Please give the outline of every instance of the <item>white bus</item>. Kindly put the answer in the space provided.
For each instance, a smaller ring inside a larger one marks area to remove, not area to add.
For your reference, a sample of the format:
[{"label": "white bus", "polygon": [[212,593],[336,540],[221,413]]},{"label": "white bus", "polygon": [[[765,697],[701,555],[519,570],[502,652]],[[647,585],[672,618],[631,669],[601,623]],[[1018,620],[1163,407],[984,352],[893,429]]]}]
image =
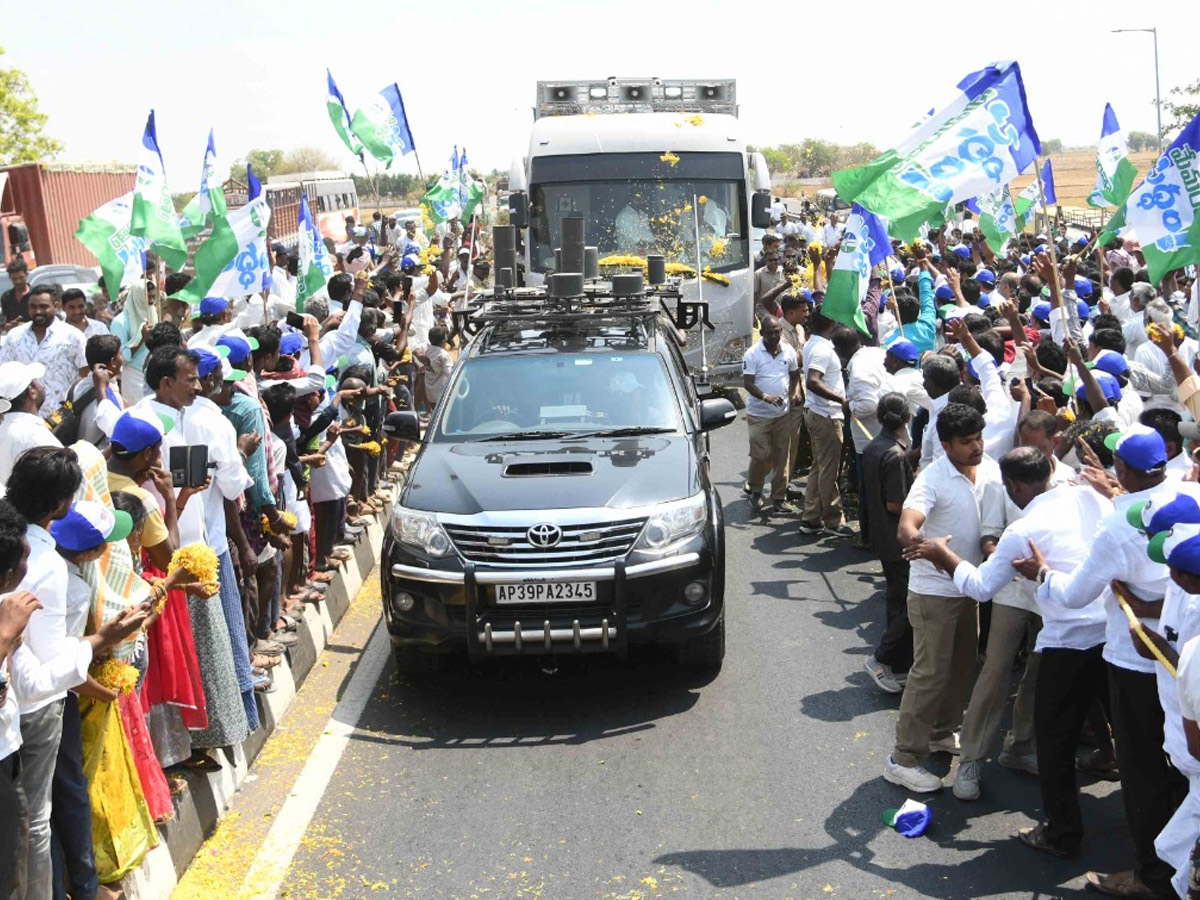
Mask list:
[{"label": "white bus", "polygon": [[[587,221],[586,244],[598,246],[600,257],[640,257],[656,252],[695,271],[697,261],[696,222],[699,218],[701,267],[722,278],[699,283],[694,275],[683,282],[684,299],[696,299],[702,289],[714,330],[704,334],[709,380],[713,385],[741,385],[741,357],[750,345],[753,325],[753,231],[769,227],[770,177],[761,154],[749,152],[739,130],[734,80],[609,79],[592,81],[539,82],[534,122],[526,155],[515,159],[509,181],[512,223],[528,227],[524,232],[526,279],[536,282],[554,269],[554,249],[561,246],[561,218],[582,215]],[[688,338],[688,362],[698,374],[701,370],[701,340],[696,330]]]}]

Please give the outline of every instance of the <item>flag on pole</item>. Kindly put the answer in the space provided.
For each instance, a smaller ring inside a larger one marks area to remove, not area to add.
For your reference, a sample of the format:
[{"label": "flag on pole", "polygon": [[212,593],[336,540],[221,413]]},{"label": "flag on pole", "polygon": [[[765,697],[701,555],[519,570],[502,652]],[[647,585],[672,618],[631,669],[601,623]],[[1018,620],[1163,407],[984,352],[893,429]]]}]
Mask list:
[{"label": "flag on pole", "polygon": [[1137,175],[1135,168],[1128,158],[1127,135],[1120,127],[1111,105],[1106,103],[1096,163],[1097,173],[1096,185],[1087,200],[1088,205],[1095,207],[1120,206],[1129,196]]},{"label": "flag on pole", "polygon": [[977,198],[980,216],[979,226],[989,246],[994,253],[1001,254],[1009,239],[1016,233],[1016,214],[1008,186],[1005,185],[990,193]]},{"label": "flag on pole", "polygon": [[448,167],[433,188],[422,197],[421,204],[429,207],[431,220],[435,223],[441,223],[460,216],[463,210],[459,158],[457,147],[455,147]]},{"label": "flag on pole", "polygon": [[75,235],[98,259],[109,296],[115,300],[121,289],[144,275],[145,252],[148,246],[145,238],[133,235],[130,227],[133,198],[132,192],[105,204],[81,221]]},{"label": "flag on pole", "polygon": [[131,232],[136,236],[143,237],[171,269],[179,271],[187,261],[188,251],[180,226],[166,178],[165,169],[156,136],[155,113],[151,110],[145,127],[132,201],[131,218]]},{"label": "flag on pole", "polygon": [[869,334],[861,305],[868,291],[871,268],[886,259],[891,250],[887,223],[855,202],[847,220],[841,244],[820,310],[827,317]]},{"label": "flag on pole", "polygon": [[1109,221],[1099,241],[1102,245],[1118,232],[1129,230],[1136,235],[1145,258],[1151,283],[1157,285],[1168,272],[1187,265],[1200,263],[1200,166],[1200,115],[1197,115],[1184,129]]},{"label": "flag on pole", "polygon": [[462,220],[469,221],[483,197],[483,187],[472,178],[467,167],[467,155],[465,146],[459,159],[459,201],[462,212],[460,216]]},{"label": "flag on pole", "polygon": [[1045,208],[1057,203],[1053,172],[1050,159],[1046,158],[1041,171],[1042,188],[1040,193],[1037,177],[1021,192],[1017,198],[1014,206],[1017,219],[1017,231],[1023,230],[1032,217],[1026,214],[1033,208],[1041,204],[1042,195],[1044,192]]},{"label": "flag on pole", "polygon": [[338,88],[329,69],[327,69],[327,108],[333,126],[339,137],[351,153],[361,157],[363,149],[358,139],[351,130],[352,124],[351,117],[342,94]]},{"label": "flag on pole", "polygon": [[967,76],[958,84],[956,95],[898,144],[865,166],[833,172],[833,183],[840,197],[855,202],[888,220],[892,235],[906,241],[915,237],[921,224],[942,211],[947,205],[992,192],[1026,170],[1040,151],[1040,143],[1027,108],[1019,64],[1013,61],[996,63]]},{"label": "flag on pole", "polygon": [[398,86],[394,83],[384,88],[367,106],[356,111],[351,120],[351,131],[361,142],[364,148],[387,167],[397,158],[413,151],[415,146]]},{"label": "flag on pole", "polygon": [[305,300],[313,295],[325,285],[333,273],[333,268],[321,234],[311,215],[306,194],[301,191],[298,234],[299,252],[297,298],[297,312],[303,312]]},{"label": "flag on pole", "polygon": [[[267,250],[267,232],[271,211],[259,181],[247,164],[248,203],[228,215],[228,224],[234,237],[237,249],[235,255],[229,260],[208,289],[205,296],[233,299],[268,288],[271,266]],[[199,252],[197,258],[197,270],[199,270]]]},{"label": "flag on pole", "polygon": [[218,168],[212,129],[210,129],[203,165],[199,191],[187,204],[180,216],[181,230],[186,240],[194,237],[211,224],[214,217],[225,217],[227,210],[222,181]]}]

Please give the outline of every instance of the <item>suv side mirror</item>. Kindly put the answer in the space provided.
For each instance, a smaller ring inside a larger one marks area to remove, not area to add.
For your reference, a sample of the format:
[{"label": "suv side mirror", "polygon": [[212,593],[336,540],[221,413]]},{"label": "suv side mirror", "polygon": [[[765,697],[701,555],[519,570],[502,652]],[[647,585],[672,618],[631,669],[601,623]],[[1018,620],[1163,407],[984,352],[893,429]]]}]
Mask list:
[{"label": "suv side mirror", "polygon": [[751,212],[751,227],[764,229],[769,228],[772,224],[770,208],[770,194],[765,192],[757,192],[752,195]]},{"label": "suv side mirror", "polygon": [[509,217],[509,224],[518,228],[527,228],[529,224],[528,195],[523,191],[515,191],[510,194],[508,199]]},{"label": "suv side mirror", "polygon": [[729,424],[735,420],[737,413],[735,407],[727,398],[714,398],[701,401],[700,418],[701,430],[706,431],[711,431]]},{"label": "suv side mirror", "polygon": [[382,425],[382,432],[387,438],[415,442],[420,442],[420,427],[418,415],[415,411],[397,411],[387,415]]}]

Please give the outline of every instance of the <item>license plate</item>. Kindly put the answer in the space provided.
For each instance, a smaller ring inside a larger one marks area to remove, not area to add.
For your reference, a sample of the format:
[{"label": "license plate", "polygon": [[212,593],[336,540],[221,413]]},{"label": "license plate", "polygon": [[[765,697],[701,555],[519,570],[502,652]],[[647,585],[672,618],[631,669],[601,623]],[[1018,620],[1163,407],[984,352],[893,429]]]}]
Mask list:
[{"label": "license plate", "polygon": [[596,598],[596,582],[526,582],[513,584],[496,584],[496,602],[500,604],[593,602]]}]

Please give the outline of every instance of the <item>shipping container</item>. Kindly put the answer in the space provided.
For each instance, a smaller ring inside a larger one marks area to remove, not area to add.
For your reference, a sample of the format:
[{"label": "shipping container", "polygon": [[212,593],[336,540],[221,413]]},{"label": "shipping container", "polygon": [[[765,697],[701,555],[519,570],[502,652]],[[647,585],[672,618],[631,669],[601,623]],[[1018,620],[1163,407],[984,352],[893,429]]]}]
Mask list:
[{"label": "shipping container", "polygon": [[12,257],[14,249],[10,244],[10,225],[24,226],[37,265],[55,264],[99,265],[94,255],[74,237],[80,221],[104,204],[132,191],[137,167],[123,164],[88,165],[31,164],[0,168],[3,186],[0,190],[0,240],[5,260]]}]

